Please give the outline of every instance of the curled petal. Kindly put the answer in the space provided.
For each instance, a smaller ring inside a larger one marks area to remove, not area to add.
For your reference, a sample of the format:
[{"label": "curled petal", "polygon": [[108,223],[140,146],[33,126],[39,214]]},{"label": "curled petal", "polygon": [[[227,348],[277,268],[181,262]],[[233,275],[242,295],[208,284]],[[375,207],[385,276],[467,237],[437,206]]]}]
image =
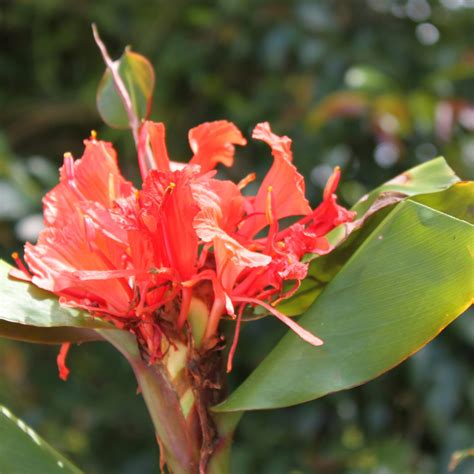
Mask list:
[{"label": "curled petal", "polygon": [[71,345],[70,343],[65,343],[63,344],[62,344],[59,352],[57,358],[57,363],[59,372],[59,376],[61,380],[66,381],[69,375],[70,371],[66,365],[66,358]]},{"label": "curled petal", "polygon": [[228,167],[232,166],[234,159],[235,145],[245,145],[246,141],[239,130],[233,123],[223,120],[219,121],[204,123],[190,130],[189,135],[189,142],[194,155],[189,164],[199,165],[203,174],[215,168],[219,162]]},{"label": "curled petal", "polygon": [[[272,149],[274,161],[263,181],[256,196],[252,201],[250,214],[239,229],[239,233],[248,237],[252,237],[266,226],[272,223],[272,219],[278,220],[286,217],[306,215],[312,211],[305,196],[305,186],[303,177],[292,163],[291,140],[286,136],[280,137],[272,133],[268,123],[261,123],[256,126],[252,136],[257,139],[265,141]],[[271,214],[269,207],[271,202]]]},{"label": "curled petal", "polygon": [[93,139],[85,141],[85,150],[82,158],[74,161],[69,153],[65,155],[65,164],[60,170],[60,183],[43,198],[44,210],[44,217],[46,225],[54,225],[63,226],[67,221],[69,215],[80,201],[93,201],[106,208],[111,207],[117,198],[129,196],[133,193],[133,186],[123,178],[118,168],[116,155],[115,151],[110,143]]},{"label": "curled petal", "polygon": [[139,161],[143,178],[147,175],[149,170],[154,169],[165,172],[170,171],[170,161],[166,147],[165,136],[165,128],[164,124],[150,121],[145,121],[141,127],[139,135],[138,145],[137,149]]}]

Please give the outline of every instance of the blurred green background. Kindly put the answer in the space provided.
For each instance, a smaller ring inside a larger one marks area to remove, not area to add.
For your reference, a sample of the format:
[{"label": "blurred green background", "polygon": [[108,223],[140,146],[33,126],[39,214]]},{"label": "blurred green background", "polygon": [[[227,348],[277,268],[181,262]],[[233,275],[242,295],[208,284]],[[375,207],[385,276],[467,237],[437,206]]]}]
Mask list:
[{"label": "blurred green background", "polygon": [[[256,1],[247,0],[185,1],[0,0],[0,255],[5,259],[26,240],[35,240],[41,225],[41,195],[55,184],[64,151],[81,156],[82,140],[93,129],[116,144],[125,175],[137,180],[136,165],[130,134],[106,128],[101,122],[95,109],[95,91],[104,68],[91,34],[90,24],[95,21],[115,58],[127,43],[150,59],[158,77],[152,118],[166,122],[170,153],[176,161],[189,159],[187,130],[203,121],[225,118],[234,121],[248,137],[254,124],[268,119],[276,132],[294,138],[295,163],[307,178],[308,197],[315,203],[334,165],[342,166],[341,199],[349,206],[370,189],[403,170],[442,154],[462,178],[474,177],[474,0],[410,0]],[[232,474],[322,473],[373,474],[446,473],[452,451],[474,446],[474,320],[467,313],[412,359],[390,373],[362,387],[290,409],[246,415],[236,436]],[[106,344],[88,344],[73,348],[68,361],[73,373],[66,384],[58,380],[55,362],[56,349],[0,340],[0,400],[88,473],[145,473],[158,471],[158,457],[151,426],[127,363]],[[264,320],[245,327],[231,380],[233,385],[244,378],[285,331],[276,321]],[[267,149],[250,143],[238,156],[230,177],[236,179],[257,168],[260,178],[271,161]],[[474,462],[466,460],[455,473],[474,473]]]}]

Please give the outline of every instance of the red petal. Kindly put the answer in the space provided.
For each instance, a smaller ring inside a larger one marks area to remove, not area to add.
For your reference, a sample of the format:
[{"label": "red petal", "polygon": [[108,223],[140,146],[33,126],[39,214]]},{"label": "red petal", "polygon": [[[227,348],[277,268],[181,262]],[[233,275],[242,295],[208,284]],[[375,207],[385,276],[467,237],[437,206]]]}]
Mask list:
[{"label": "red petal", "polygon": [[193,170],[188,167],[180,171],[165,173],[154,170],[149,173],[143,186],[143,190],[140,195],[140,201],[143,209],[142,220],[144,227],[150,234],[154,251],[157,258],[156,267],[163,266],[173,268],[178,272],[183,280],[189,279],[194,273],[197,259],[198,247],[198,238],[193,226],[193,220],[199,209],[193,197],[191,183],[193,176]]},{"label": "red petal", "polygon": [[[60,170],[60,183],[43,198],[45,224],[62,226],[68,221],[70,213],[74,211],[80,201],[93,201],[107,208],[111,207],[116,198],[129,196],[133,194],[133,186],[123,178],[118,167],[115,151],[110,143],[96,140],[85,140],[85,150],[82,158],[73,162],[71,157],[65,158],[65,164]],[[73,180],[69,175],[73,173]],[[69,161],[69,166],[66,165]]]},{"label": "red petal", "polygon": [[70,372],[66,365],[66,358],[71,345],[71,343],[66,343],[62,344],[59,352],[57,358],[57,364],[59,372],[59,376],[61,380],[66,381]]},{"label": "red petal", "polygon": [[143,178],[147,175],[149,170],[154,169],[166,172],[170,171],[170,161],[166,147],[165,136],[165,127],[163,123],[158,123],[150,121],[145,121],[140,130],[138,146],[138,156]]},{"label": "red petal", "polygon": [[246,141],[239,130],[233,123],[223,120],[219,121],[204,123],[194,128],[189,131],[189,142],[194,155],[189,163],[201,166],[201,173],[205,173],[210,170],[214,169],[218,163],[222,163],[228,167],[232,166],[234,159],[235,145],[245,145]]},{"label": "red petal", "polygon": [[269,223],[266,216],[268,193],[272,193],[272,209],[273,217],[277,220],[291,216],[300,216],[310,213],[311,209],[305,195],[305,186],[303,177],[292,163],[291,140],[285,136],[281,137],[272,133],[268,123],[261,123],[256,126],[252,136],[257,139],[265,141],[272,149],[274,160],[273,164],[265,177],[253,202],[251,216],[245,220],[239,231],[243,235],[252,237]]}]

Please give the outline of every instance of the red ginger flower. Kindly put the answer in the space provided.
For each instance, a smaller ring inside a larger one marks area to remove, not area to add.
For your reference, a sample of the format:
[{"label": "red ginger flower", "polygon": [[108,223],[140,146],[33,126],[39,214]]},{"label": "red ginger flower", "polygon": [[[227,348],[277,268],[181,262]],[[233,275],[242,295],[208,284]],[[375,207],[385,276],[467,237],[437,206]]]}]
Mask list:
[{"label": "red ginger flower", "polygon": [[[268,123],[257,124],[252,137],[265,141],[271,147],[274,160],[255,197],[242,196],[241,189],[254,177],[250,176],[237,185],[229,181],[215,179],[214,169],[219,162],[231,167],[234,159],[234,145],[245,145],[246,140],[231,122],[219,121],[200,125],[189,132],[189,142],[194,155],[187,166],[170,161],[165,142],[165,128],[161,123],[145,122],[139,132],[138,157],[144,184],[139,192],[121,176],[112,146],[93,137],[85,142],[86,148],[82,158],[74,162],[72,155],[66,154],[60,176],[60,183],[44,197],[45,228],[36,245],[26,244],[25,257],[33,284],[59,295],[61,303],[87,310],[112,322],[118,327],[132,331],[149,357],[150,363],[162,356],[170,339],[185,336],[184,328],[193,296],[200,296],[201,281],[211,281],[213,295],[204,340],[205,347],[213,347],[220,319],[227,314],[238,319],[228,367],[236,347],[242,313],[246,305],[260,305],[276,316],[312,345],[319,345],[323,342],[276,310],[274,304],[295,292],[307,272],[307,264],[300,262],[305,253],[326,253],[331,249],[325,236],[335,226],[353,219],[353,214],[337,204],[335,193],[340,174],[337,168],[326,187],[323,202],[313,211],[305,197],[304,180],[292,163],[291,139],[273,134]],[[283,230],[279,230],[279,219],[292,216],[300,217],[299,221]],[[66,345],[58,359],[62,366],[61,376],[68,376],[64,364]],[[286,281],[295,283],[290,291],[282,292]],[[269,231],[265,237],[255,237],[267,226]]]}]

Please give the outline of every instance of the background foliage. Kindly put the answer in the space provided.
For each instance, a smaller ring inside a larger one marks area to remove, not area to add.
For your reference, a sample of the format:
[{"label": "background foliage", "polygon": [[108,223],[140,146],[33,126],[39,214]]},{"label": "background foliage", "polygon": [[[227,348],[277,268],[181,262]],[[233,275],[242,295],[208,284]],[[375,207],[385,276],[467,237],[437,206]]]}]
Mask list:
[{"label": "background foliage", "polygon": [[[113,55],[118,57],[126,43],[152,60],[157,76],[153,118],[167,123],[169,147],[175,159],[188,159],[187,130],[203,121],[224,118],[235,121],[247,136],[258,121],[269,120],[276,131],[294,138],[295,162],[308,179],[308,197],[316,201],[333,166],[339,165],[343,168],[342,199],[350,205],[365,192],[406,168],[443,153],[459,175],[472,180],[474,173],[474,50],[470,41],[474,20],[474,4],[469,0],[253,1],[249,0],[193,1],[128,1],[4,0],[0,5],[0,130],[0,254],[5,258],[27,239],[35,240],[41,221],[40,197],[57,179],[57,169],[66,150],[80,157],[82,140],[94,127],[101,137],[116,142],[126,176],[137,179],[131,137],[102,125],[95,108],[95,91],[104,68],[90,31],[90,22],[96,22]],[[246,415],[237,436],[233,464],[235,473],[445,473],[451,452],[473,445],[474,377],[469,362],[474,357],[474,324],[466,314],[410,361],[368,385],[294,408]],[[152,428],[125,360],[104,344],[86,344],[70,351],[71,378],[67,385],[58,380],[55,365],[56,349],[0,340],[0,401],[25,419],[49,441],[89,473],[153,472],[158,466]],[[269,319],[245,327],[231,383],[241,381],[284,333],[284,328]],[[265,148],[254,143],[238,153],[238,165],[230,177],[237,179],[257,167],[261,176],[271,160]],[[470,473],[474,464],[466,460],[455,472]]]}]

